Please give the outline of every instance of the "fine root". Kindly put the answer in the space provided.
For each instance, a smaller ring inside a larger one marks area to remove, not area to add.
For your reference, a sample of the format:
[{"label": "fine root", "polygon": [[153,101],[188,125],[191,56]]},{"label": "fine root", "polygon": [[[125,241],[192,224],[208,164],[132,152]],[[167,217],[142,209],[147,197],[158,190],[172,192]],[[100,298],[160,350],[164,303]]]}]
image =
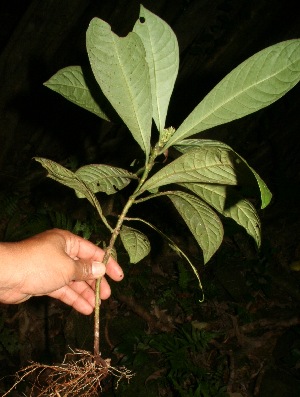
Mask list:
[{"label": "fine root", "polygon": [[25,380],[30,382],[30,393],[27,397],[73,397],[77,396],[86,397],[97,397],[102,390],[102,383],[105,379],[113,377],[116,378],[116,386],[118,386],[120,381],[124,379],[128,381],[132,378],[134,374],[124,367],[111,367],[109,358],[105,360],[100,357],[94,357],[90,352],[77,349],[66,355],[62,364],[56,365],[49,365],[32,362],[26,367],[21,369],[15,374],[16,380],[14,384],[2,397],[6,396],[18,385]]}]

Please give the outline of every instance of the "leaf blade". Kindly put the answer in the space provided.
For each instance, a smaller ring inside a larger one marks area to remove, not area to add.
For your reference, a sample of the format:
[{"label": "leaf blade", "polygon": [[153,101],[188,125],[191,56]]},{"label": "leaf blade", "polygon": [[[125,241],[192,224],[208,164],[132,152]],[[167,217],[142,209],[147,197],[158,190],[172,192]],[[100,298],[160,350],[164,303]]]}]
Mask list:
[{"label": "leaf blade", "polygon": [[85,198],[96,208],[101,219],[108,229],[112,232],[112,228],[111,228],[103,214],[102,209],[95,195],[84,182],[71,171],[57,163],[51,160],[45,158],[37,157],[33,158],[40,163],[48,172],[48,177],[68,187],[72,188],[75,192],[80,194],[80,197]]},{"label": "leaf blade", "polygon": [[151,250],[150,243],[146,235],[135,229],[127,226],[123,225],[120,231],[121,240],[125,248],[129,255],[130,261],[132,263],[137,263],[147,256]]},{"label": "leaf blade", "polygon": [[110,25],[98,18],[93,18],[87,30],[86,39],[87,50],[91,66],[95,77],[102,91],[131,132],[134,138],[148,157],[150,150],[150,141],[152,117],[150,78],[143,45],[137,34],[131,32],[125,37],[120,38],[111,31]]},{"label": "leaf blade", "polygon": [[58,163],[48,159],[39,157],[34,157],[34,160],[38,161],[48,172],[47,177],[48,177],[68,187],[81,192],[84,195],[86,189],[85,188],[81,181],[77,179],[75,173],[64,167]]},{"label": "leaf blade", "polygon": [[152,115],[158,130],[160,133],[165,127],[165,122],[170,99],[178,72],[179,64],[179,50],[177,38],[173,31],[167,23],[141,5],[140,10],[140,16],[135,25],[133,31],[138,34],[142,41],[146,51],[146,58],[149,68],[152,98]]},{"label": "leaf blade", "polygon": [[233,185],[237,184],[237,180],[235,172],[235,163],[236,159],[231,155],[229,150],[221,150],[218,148],[211,148],[199,147],[186,153],[166,166],[155,174],[145,182],[140,191],[156,189],[161,186],[172,183],[189,182],[195,182],[229,184]]},{"label": "leaf blade", "polygon": [[82,69],[80,66],[70,66],[60,70],[54,75],[46,82],[44,84],[46,87],[58,93],[73,103],[93,113],[99,117],[110,122],[109,118],[99,104],[94,98],[91,93],[86,83]]},{"label": "leaf blade", "polygon": [[122,189],[128,185],[132,179],[137,179],[137,176],[124,169],[116,167],[100,164],[91,164],[79,168],[74,174],[83,181],[93,193],[103,192],[107,194],[113,194]]},{"label": "leaf blade", "polygon": [[174,144],[179,140],[186,138],[192,135],[213,127],[245,116],[269,105],[281,97],[298,83],[300,79],[300,39],[295,39],[282,42],[269,47],[255,54],[242,63],[229,73],[220,83],[216,85],[196,107],[178,128],[165,147],[166,148]]},{"label": "leaf blade", "polygon": [[233,152],[253,174],[257,182],[260,191],[261,197],[261,210],[268,206],[272,198],[272,194],[265,183],[255,170],[250,166],[246,160],[237,153],[228,145],[222,142],[213,140],[205,139],[186,139],[179,142],[174,147],[182,153],[186,153],[199,147],[217,147],[221,150],[228,150]]},{"label": "leaf blade", "polygon": [[193,192],[224,216],[232,219],[239,225],[244,228],[247,232],[255,241],[259,248],[261,244],[261,222],[255,208],[250,201],[239,197],[234,197],[233,192],[229,192],[230,202],[227,202],[228,193],[227,191],[228,187],[222,185],[185,183],[180,185]]},{"label": "leaf blade", "polygon": [[204,263],[207,263],[218,249],[222,242],[224,233],[223,230],[223,226],[219,218],[213,210],[205,203],[196,197],[184,192],[178,191],[168,192],[168,196],[177,210],[180,214],[185,222],[201,248],[203,252]]}]

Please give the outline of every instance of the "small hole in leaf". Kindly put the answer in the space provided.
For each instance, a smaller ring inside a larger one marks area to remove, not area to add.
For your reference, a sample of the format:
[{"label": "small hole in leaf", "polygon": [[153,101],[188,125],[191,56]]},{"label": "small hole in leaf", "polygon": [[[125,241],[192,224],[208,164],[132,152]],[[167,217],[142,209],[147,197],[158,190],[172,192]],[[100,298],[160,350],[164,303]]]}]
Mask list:
[{"label": "small hole in leaf", "polygon": [[145,18],[144,17],[140,17],[139,20],[142,24],[145,23]]}]

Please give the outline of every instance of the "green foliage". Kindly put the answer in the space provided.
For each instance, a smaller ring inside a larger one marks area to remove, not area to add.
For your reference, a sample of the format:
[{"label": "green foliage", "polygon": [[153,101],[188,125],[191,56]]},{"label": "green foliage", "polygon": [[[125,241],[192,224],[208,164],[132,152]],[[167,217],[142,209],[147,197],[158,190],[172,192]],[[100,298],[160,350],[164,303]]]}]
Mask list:
[{"label": "green foliage", "polygon": [[3,356],[5,357],[8,352],[11,356],[12,355],[16,353],[20,350],[20,346],[18,342],[18,338],[14,330],[7,327],[2,316],[0,316],[0,359],[2,355]]},{"label": "green foliage", "polygon": [[168,147],[183,139],[212,127],[220,125],[245,116],[261,109],[271,104],[281,97],[299,82],[300,58],[300,39],[295,39],[282,42],[267,48],[257,53],[242,63],[226,76],[195,108],[179,127],[165,147]]},{"label": "green foliage", "polygon": [[121,38],[114,34],[108,24],[100,19],[94,18],[91,22],[86,34],[87,50],[92,70],[101,90],[127,126],[135,139],[148,157],[150,150],[150,143],[152,116],[150,76],[144,47],[138,35],[131,31],[126,37]]},{"label": "green foliage", "polygon": [[92,234],[103,235],[103,226],[98,220],[88,216],[88,219],[85,215],[85,221],[77,219],[72,215],[66,213],[63,209],[59,210],[52,208],[48,203],[45,207],[39,203],[38,207],[33,206],[29,201],[27,197],[22,194],[16,193],[5,191],[0,192],[0,217],[1,221],[0,226],[1,241],[17,241],[27,238],[51,228],[58,228],[68,230],[89,240]]},{"label": "green foliage", "polygon": [[86,84],[86,82],[81,66],[75,66],[73,67],[68,67],[59,71],[51,80],[49,83],[44,83],[47,87],[59,93],[70,101],[83,108],[90,111],[96,115],[104,119],[109,121],[109,119],[99,105],[99,98],[97,98],[97,102],[94,98]]},{"label": "green foliage", "polygon": [[0,219],[11,217],[17,210],[18,206],[19,198],[16,194],[12,194],[11,192],[7,191],[2,191],[4,192],[0,192]]},{"label": "green foliage", "polygon": [[26,200],[23,195],[15,193],[14,194],[9,191],[4,191],[0,193],[0,227],[1,241],[15,241],[26,238],[43,231],[51,226],[48,216],[43,212],[34,212],[30,209],[26,208]]},{"label": "green foliage", "polygon": [[143,259],[150,251],[150,243],[148,239],[144,234],[137,230],[132,228],[127,227],[123,225],[121,231],[120,229],[120,234],[121,240],[125,248],[129,254],[131,263],[136,263]]},{"label": "green foliage", "polygon": [[[131,365],[133,369],[137,371],[140,367],[149,365],[153,361],[153,357],[159,355],[156,361],[157,368],[155,372],[166,373],[166,378],[170,387],[176,391],[176,395],[186,397],[186,396],[207,397],[225,397],[227,396],[223,381],[223,367],[221,362],[215,364],[214,368],[207,367],[207,356],[209,353],[209,343],[215,334],[198,329],[190,324],[186,324],[172,334],[159,334],[150,336],[140,332],[136,332],[126,333],[122,342],[116,349],[117,353],[124,355],[123,360],[126,365]],[[153,377],[158,384],[163,380],[158,376]]]},{"label": "green foliage", "polygon": [[[248,115],[273,103],[297,84],[300,78],[300,39],[288,40],[262,50],[239,65],[209,92],[177,129],[165,126],[168,107],[178,72],[179,52],[176,36],[169,25],[141,5],[140,15],[132,31],[125,37],[118,37],[106,22],[96,17],[91,21],[86,34],[86,47],[93,77],[79,66],[65,68],[54,75],[45,85],[62,95],[67,99],[106,120],[111,119],[107,110],[112,108],[126,125],[141,149],[144,157],[144,167],[135,174],[119,168],[98,164],[88,165],[73,172],[50,160],[36,158],[48,171],[48,176],[75,190],[78,197],[87,199],[96,209],[100,217],[112,236],[107,248],[110,253],[119,234],[132,263],[136,263],[150,252],[150,243],[143,233],[122,224],[131,220],[128,216],[129,208],[146,200],[167,196],[187,225],[203,252],[203,262],[207,263],[220,246],[223,236],[222,217],[229,217],[245,229],[259,247],[261,242],[260,221],[255,207],[250,200],[237,192],[235,186],[244,186],[250,183],[260,192],[261,207],[265,208],[271,200],[271,194],[265,183],[246,161],[227,145],[221,142],[201,139],[187,139],[192,135]],[[136,182],[115,226],[111,226],[105,217],[97,197],[98,192],[113,194],[122,189],[132,182]],[[154,173],[154,167],[157,158],[172,146],[177,150],[178,158],[162,166]],[[169,241],[171,246],[187,260],[198,277],[197,271],[178,247]],[[156,127],[151,128],[153,119]],[[158,135],[157,143],[152,143]]]},{"label": "green foliage", "polygon": [[134,26],[133,30],[141,39],[146,52],[146,59],[148,67],[151,87],[152,107],[152,117],[156,125],[157,129],[161,134],[164,132],[165,124],[169,103],[178,72],[179,64],[179,51],[177,39],[174,33],[164,21],[150,12],[141,5],[140,13],[140,17]]}]

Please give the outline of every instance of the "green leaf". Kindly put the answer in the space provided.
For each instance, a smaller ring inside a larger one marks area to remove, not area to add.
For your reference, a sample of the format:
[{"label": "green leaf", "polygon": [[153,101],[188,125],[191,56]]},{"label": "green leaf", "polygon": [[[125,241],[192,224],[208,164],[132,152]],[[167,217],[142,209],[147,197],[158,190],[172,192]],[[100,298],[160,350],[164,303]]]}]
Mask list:
[{"label": "green leaf", "polygon": [[109,121],[108,117],[102,109],[101,109],[99,104],[100,100],[96,101],[92,95],[90,90],[87,85],[83,73],[81,66],[71,66],[60,70],[54,75],[46,82],[44,84],[45,86],[58,93],[70,101],[83,108],[93,113],[103,119]]},{"label": "green leaf", "polygon": [[74,173],[61,165],[51,160],[39,157],[34,157],[34,159],[40,163],[48,172],[48,177],[58,182],[79,192],[86,198],[86,193],[87,189],[83,183],[80,179],[76,177],[75,173]]},{"label": "green leaf", "polygon": [[211,208],[201,200],[196,197],[184,192],[176,191],[172,192],[168,192],[168,196],[186,223],[202,250],[203,251],[204,263],[207,263],[219,247],[223,239],[223,227],[219,218]]},{"label": "green leaf", "polygon": [[144,234],[137,230],[123,225],[120,231],[120,236],[123,244],[125,248],[129,255],[130,262],[135,264],[140,261],[149,254],[150,250],[151,250],[150,243],[148,239]]},{"label": "green leaf", "polygon": [[41,164],[48,172],[48,177],[62,184],[75,190],[75,191],[80,197],[84,197],[96,208],[99,215],[103,222],[110,231],[112,231],[112,229],[104,216],[100,205],[95,195],[85,182],[79,178],[76,174],[66,168],[55,162],[51,160],[39,157],[34,157],[35,160],[41,163]]},{"label": "green leaf", "polygon": [[[127,218],[126,220],[138,221],[143,223],[145,224],[154,230],[164,238],[168,243],[171,249],[173,249],[176,254],[180,257],[186,260],[186,261],[190,266],[198,280],[199,286],[203,294],[203,296],[200,302],[204,302],[204,293],[201,281],[200,276],[197,269],[193,264],[185,253],[181,250],[177,244],[159,229],[150,223],[140,218]],[[159,195],[155,196],[158,197]]]},{"label": "green leaf", "polygon": [[147,63],[145,57],[145,50],[139,37],[136,33],[131,32],[125,37],[120,38],[111,31],[110,25],[98,18],[93,18],[88,28],[86,38],[87,50],[92,70],[97,81],[102,91],[131,132],[134,138],[148,157],[150,149],[150,141],[152,118],[151,92],[149,72]]},{"label": "green leaf", "polygon": [[269,105],[281,97],[298,83],[300,76],[300,39],[295,39],[282,42],[267,48],[257,53],[242,63],[231,72],[218,84],[213,89],[196,107],[178,128],[165,147],[166,148],[176,143],[177,141],[218,125],[226,123],[245,116]]},{"label": "green leaf", "polygon": [[233,151],[233,149],[228,145],[220,141],[207,139],[199,139],[196,138],[192,139],[185,139],[176,143],[174,146],[174,148],[182,153],[186,153],[196,148],[203,147],[217,147],[221,149],[229,150]]},{"label": "green leaf", "polygon": [[164,21],[141,5],[139,18],[136,23],[133,30],[138,34],[142,41],[146,51],[146,58],[149,68],[151,86],[152,100],[152,115],[157,127],[158,131],[162,132],[165,127],[165,122],[170,99],[178,72],[179,64],[179,51],[177,38],[170,26]]},{"label": "green leaf", "polygon": [[185,140],[178,142],[175,146],[176,149],[182,153],[186,153],[196,148],[203,147],[209,148],[209,147],[227,151],[228,150],[234,153],[252,173],[256,180],[260,190],[261,198],[261,208],[264,209],[270,202],[272,198],[272,194],[265,183],[252,167],[248,164],[246,160],[237,153],[228,145],[222,142],[213,140],[203,139],[185,139]]},{"label": "green leaf", "polygon": [[[128,185],[132,179],[139,179],[136,175],[131,173],[128,171],[121,168],[106,165],[98,164],[94,164],[90,165],[87,165],[80,168],[74,173],[79,179],[83,181],[88,188],[94,193],[100,192],[104,192],[107,194],[113,194],[122,189]],[[77,193],[78,197],[82,197],[81,196],[80,192]]]},{"label": "green leaf", "polygon": [[236,185],[237,181],[235,170],[236,166],[235,164],[238,159],[234,154],[228,150],[224,150],[217,147],[199,147],[186,153],[163,168],[146,181],[144,185],[142,186],[141,191],[148,190],[152,190],[164,185],[175,183],[190,182],[223,184]]},{"label": "green leaf", "polygon": [[232,219],[246,230],[249,235],[251,235],[259,248],[261,244],[261,223],[255,208],[250,201],[238,197],[234,192],[230,191],[230,187],[221,185],[188,183],[179,184],[193,192],[224,216]]}]

